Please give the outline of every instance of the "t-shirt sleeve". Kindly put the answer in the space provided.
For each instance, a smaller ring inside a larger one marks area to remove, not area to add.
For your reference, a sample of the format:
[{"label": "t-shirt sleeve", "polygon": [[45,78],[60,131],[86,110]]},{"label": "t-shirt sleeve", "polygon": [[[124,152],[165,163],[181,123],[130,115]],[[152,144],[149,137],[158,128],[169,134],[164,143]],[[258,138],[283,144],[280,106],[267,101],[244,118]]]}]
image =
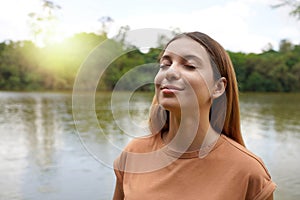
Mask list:
[{"label": "t-shirt sleeve", "polygon": [[120,161],[121,159],[121,155],[119,156],[115,159],[113,164],[114,170],[116,177],[117,181],[120,183],[124,182],[123,181],[123,174],[124,174],[122,170],[120,169],[122,169]]},{"label": "t-shirt sleeve", "polygon": [[127,153],[128,152],[124,151],[114,160],[113,167],[114,165],[114,171],[118,182],[121,183],[123,182],[123,178],[126,164]]},{"label": "t-shirt sleeve", "polygon": [[114,168],[114,170],[116,177],[116,182],[114,194],[113,199],[114,200],[124,199],[123,181],[123,176],[124,172],[122,170],[121,172],[120,161],[121,156],[120,156],[116,158],[113,164]]},{"label": "t-shirt sleeve", "polygon": [[266,200],[274,191],[276,187],[276,185],[271,179],[271,177],[268,171],[261,160],[258,161],[259,165],[254,168],[256,169],[253,169],[252,173],[249,177],[248,184],[247,199],[252,200]]},{"label": "t-shirt sleeve", "polygon": [[119,183],[123,183],[123,180],[124,172],[126,169],[126,164],[128,157],[128,152],[131,152],[132,146],[136,146],[134,142],[134,140],[132,140],[132,141],[128,143],[119,156],[115,159],[113,164],[114,170],[117,180]]},{"label": "t-shirt sleeve", "polygon": [[267,181],[264,185],[264,186],[259,193],[255,196],[253,200],[266,200],[274,191],[276,187],[275,183],[272,181],[271,180]]}]

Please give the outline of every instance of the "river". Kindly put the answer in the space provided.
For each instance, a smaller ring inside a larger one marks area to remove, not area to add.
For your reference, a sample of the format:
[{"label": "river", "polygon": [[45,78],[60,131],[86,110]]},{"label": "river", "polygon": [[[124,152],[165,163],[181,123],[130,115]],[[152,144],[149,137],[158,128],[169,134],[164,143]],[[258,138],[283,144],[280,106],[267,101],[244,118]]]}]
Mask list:
[{"label": "river", "polygon": [[[78,199],[101,200],[111,199],[115,182],[114,174],[111,166],[113,161],[130,139],[147,133],[147,119],[152,93],[136,93],[127,101],[128,94],[124,92],[118,93],[113,101],[108,93],[98,93],[95,98],[95,110],[77,110],[73,114],[72,93],[57,93],[45,92],[41,93],[27,92],[0,92],[0,199],[11,200],[57,200]],[[250,150],[263,159],[277,187],[275,194],[275,199],[292,200],[300,200],[300,175],[299,171],[300,135],[300,94],[242,93],[240,99],[242,130],[246,145]],[[113,102],[113,113],[111,109],[111,102]]]}]

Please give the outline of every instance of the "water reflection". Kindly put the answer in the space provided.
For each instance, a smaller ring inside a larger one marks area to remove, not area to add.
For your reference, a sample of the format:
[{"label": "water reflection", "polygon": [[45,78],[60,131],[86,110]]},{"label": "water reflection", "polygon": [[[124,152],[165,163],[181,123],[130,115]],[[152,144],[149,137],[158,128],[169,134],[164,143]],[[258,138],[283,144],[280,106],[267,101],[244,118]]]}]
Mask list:
[{"label": "water reflection", "polygon": [[[111,199],[114,183],[114,175],[112,169],[106,167],[95,160],[84,148],[76,132],[72,114],[71,93],[24,93],[0,92],[0,99],[0,194],[0,199]],[[264,160],[278,186],[276,193],[276,199],[300,199],[300,176],[298,172],[300,145],[300,113],[300,94],[241,94],[242,129],[248,148]],[[130,139],[148,133],[147,125],[148,113],[153,94],[147,93],[135,93],[128,104],[126,93],[118,93],[114,106],[114,112],[111,111],[111,93],[98,93],[95,98],[95,110],[84,110],[84,105],[80,116],[76,122],[80,128],[81,139],[93,154],[99,157],[107,164],[111,163]],[[92,123],[93,117],[97,118],[97,125]]]},{"label": "water reflection", "polygon": [[300,106],[299,102],[300,98],[300,94],[241,94],[241,101],[242,128],[248,148],[263,158],[274,180],[278,186],[276,193],[275,192],[276,199],[300,199],[300,192],[298,189],[300,186],[300,176],[298,172],[299,165],[300,139]]},{"label": "water reflection", "polygon": [[[262,125],[262,128],[267,130],[273,127],[277,133],[284,133],[288,132],[299,133],[300,129],[300,120],[300,106],[299,102],[300,94],[275,94],[248,94],[242,94],[240,98],[242,103],[241,108],[244,120],[254,119],[260,121],[259,125]],[[299,137],[299,134],[296,134],[296,137]]]},{"label": "water reflection", "polygon": [[[60,120],[55,106],[60,106],[63,102],[60,95],[59,96],[51,95],[50,99],[48,95],[44,96],[39,94],[20,94],[2,93],[1,98],[1,139],[8,138],[1,145],[1,150],[6,149],[7,153],[4,155],[2,165],[5,170],[1,170],[1,177],[4,177],[5,184],[0,185],[7,185],[6,180],[6,170],[10,170],[15,177],[13,178],[19,182],[11,186],[5,191],[10,191],[4,196],[8,199],[18,193],[18,197],[13,198],[21,199],[22,191],[15,191],[17,186],[22,186],[24,182],[27,183],[35,183],[37,182],[32,180],[38,175],[42,174],[44,175],[39,177],[41,185],[34,189],[42,190],[48,179],[55,172],[55,158],[53,153],[59,145],[59,135],[61,132],[59,125]],[[26,190],[30,188],[30,184],[25,185]],[[62,109],[66,107],[65,105],[61,105]],[[54,103],[57,99],[60,103]],[[8,167],[12,164],[12,168]],[[49,172],[51,175],[47,175]]]}]

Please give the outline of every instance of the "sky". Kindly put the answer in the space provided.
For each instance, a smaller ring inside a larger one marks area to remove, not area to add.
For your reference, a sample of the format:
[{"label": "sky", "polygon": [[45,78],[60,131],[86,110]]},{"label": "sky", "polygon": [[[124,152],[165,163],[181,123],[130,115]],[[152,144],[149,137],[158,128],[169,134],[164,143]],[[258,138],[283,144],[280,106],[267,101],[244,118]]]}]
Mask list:
[{"label": "sky", "polygon": [[[99,31],[101,27],[100,18],[104,16],[110,16],[113,20],[109,28],[109,36],[115,35],[121,26],[128,25],[131,30],[146,28],[172,29],[177,28],[184,32],[189,31],[198,31],[203,32],[209,35],[219,42],[225,49],[237,52],[240,51],[248,53],[252,52],[259,53],[271,43],[274,49],[278,49],[279,43],[282,39],[287,39],[295,44],[300,44],[300,22],[296,18],[289,15],[289,7],[283,7],[275,9],[270,7],[280,2],[277,0],[213,0],[211,1],[203,0],[100,0],[51,0],[62,8],[56,12],[58,19],[56,26],[57,30],[56,38],[58,42],[64,38],[80,32],[92,32]],[[0,0],[0,41],[11,40],[17,41],[20,40],[32,39],[28,23],[28,13],[33,12],[40,12],[41,8],[40,0]]]}]

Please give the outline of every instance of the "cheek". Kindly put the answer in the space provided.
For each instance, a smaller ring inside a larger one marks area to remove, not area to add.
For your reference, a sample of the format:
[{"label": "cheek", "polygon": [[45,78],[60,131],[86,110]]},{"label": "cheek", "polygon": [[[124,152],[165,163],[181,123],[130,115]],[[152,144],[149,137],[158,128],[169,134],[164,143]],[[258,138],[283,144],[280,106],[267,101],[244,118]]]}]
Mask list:
[{"label": "cheek", "polygon": [[157,88],[159,84],[160,85],[163,79],[162,73],[160,72],[158,72],[155,77],[154,79],[154,83]]},{"label": "cheek", "polygon": [[192,79],[190,79],[189,83],[193,91],[199,99],[205,99],[209,98],[211,89],[212,88],[211,86],[212,84],[210,79],[206,78],[206,76],[202,74],[200,76],[199,74]]},{"label": "cheek", "polygon": [[203,72],[199,72],[198,76],[199,78],[198,77],[198,82],[202,87],[206,87],[204,88],[209,90],[213,87],[214,83],[213,73],[210,71],[205,71]]},{"label": "cheek", "polygon": [[158,93],[159,89],[162,79],[162,78],[159,72],[158,72],[155,77],[154,79],[155,93],[158,98]]}]

